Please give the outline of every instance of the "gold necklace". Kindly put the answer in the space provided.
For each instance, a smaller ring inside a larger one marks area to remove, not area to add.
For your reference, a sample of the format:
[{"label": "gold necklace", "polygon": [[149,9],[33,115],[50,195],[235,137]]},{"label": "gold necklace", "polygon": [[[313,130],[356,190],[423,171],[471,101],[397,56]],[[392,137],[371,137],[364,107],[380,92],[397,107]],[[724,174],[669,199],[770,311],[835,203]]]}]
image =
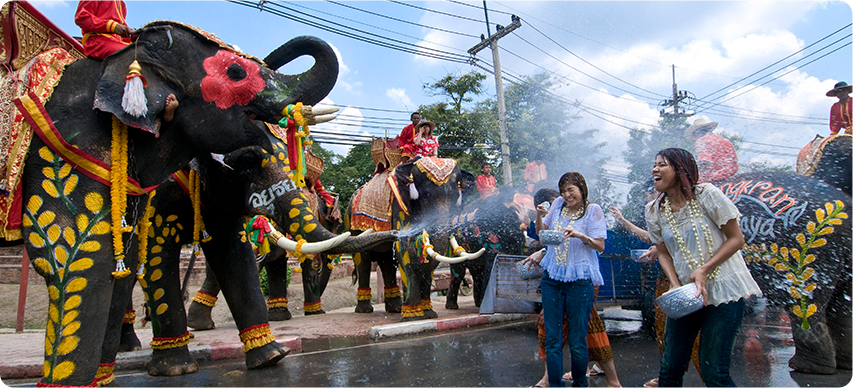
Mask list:
[{"label": "gold necklace", "polygon": [[[568,249],[567,242],[565,243],[555,249],[555,261],[558,265],[563,266],[566,264],[567,260]],[[569,217],[569,208],[565,206],[561,208],[560,216],[556,222],[554,230],[563,230],[562,220],[567,217]],[[577,219],[579,219],[585,207],[585,204],[580,206],[578,210],[571,216],[570,221],[566,227],[571,227]]]},{"label": "gold necklace", "polygon": [[[681,251],[686,257],[689,266],[693,272],[700,267],[705,261],[702,249],[702,245],[697,226],[697,221],[701,216],[701,212],[695,200],[693,199],[688,200],[685,205],[688,209],[691,219],[691,224],[693,228],[700,257],[702,263],[699,262],[686,247],[684,239],[675,226],[674,216],[670,204],[669,197],[664,197],[663,209],[672,232]],[[707,248],[708,260],[712,257],[713,251],[713,238],[708,226],[704,223],[700,223],[703,233]],[[712,279],[719,275],[720,271],[719,266],[708,275],[708,279]]]}]

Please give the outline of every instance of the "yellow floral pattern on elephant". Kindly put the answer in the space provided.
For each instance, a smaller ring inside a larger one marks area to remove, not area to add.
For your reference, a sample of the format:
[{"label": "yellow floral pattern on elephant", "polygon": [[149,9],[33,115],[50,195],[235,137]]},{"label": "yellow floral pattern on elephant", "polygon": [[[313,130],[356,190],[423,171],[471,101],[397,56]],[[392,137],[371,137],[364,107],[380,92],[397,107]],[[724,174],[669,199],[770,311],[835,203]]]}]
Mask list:
[{"label": "yellow floral pattern on elephant", "polygon": [[[78,308],[83,301],[79,293],[85,290],[89,284],[85,271],[93,267],[94,261],[88,256],[102,250],[102,243],[91,238],[111,233],[110,223],[104,220],[110,213],[109,207],[105,207],[104,197],[95,191],[82,196],[85,209],[79,209],[70,197],[76,190],[79,179],[78,175],[72,173],[72,166],[56,156],[45,146],[38,151],[39,157],[51,165],[41,170],[44,177],[41,186],[43,192],[32,195],[26,200],[22,223],[28,232],[26,239],[38,252],[32,263],[36,271],[45,278],[48,285],[49,305],[46,329],[44,375],[49,381],[58,382],[71,375],[77,366],[73,361],[63,361],[57,364],[57,357],[67,355],[77,349],[80,339],[77,333],[81,327]],[[57,207],[65,207],[76,215],[72,220],[58,218],[52,209],[57,211]]]},{"label": "yellow floral pattern on elephant", "polygon": [[[143,289],[143,294],[147,303],[145,308],[151,307],[157,315],[163,315],[169,308],[167,303],[161,301],[165,293],[164,289],[156,283],[162,278],[166,269],[162,266],[164,262],[162,255],[174,248],[180,249],[181,242],[180,235],[184,228],[177,214],[165,215],[157,213],[157,209],[152,208],[154,213],[152,222],[148,230],[148,261],[142,277],[139,282]],[[158,326],[159,320],[152,320],[153,325]]]},{"label": "yellow floral pattern on elephant", "polygon": [[815,221],[809,221],[806,227],[806,233],[799,233],[796,237],[799,247],[781,247],[774,243],[768,248],[766,244],[756,245],[744,245],[743,250],[745,259],[750,262],[761,262],[784,274],[789,283],[788,292],[796,303],[792,309],[795,315],[802,319],[801,328],[807,331],[810,327],[808,318],[817,312],[817,306],[811,302],[812,293],[818,286],[815,269],[809,265],[817,260],[817,256],[809,251],[824,246],[827,242],[824,236],[830,235],[835,231],[834,227],[842,224],[842,220],[848,218],[847,213],[843,211],[845,206],[840,200],[833,203],[825,203],[824,208],[820,208],[815,211]]}]

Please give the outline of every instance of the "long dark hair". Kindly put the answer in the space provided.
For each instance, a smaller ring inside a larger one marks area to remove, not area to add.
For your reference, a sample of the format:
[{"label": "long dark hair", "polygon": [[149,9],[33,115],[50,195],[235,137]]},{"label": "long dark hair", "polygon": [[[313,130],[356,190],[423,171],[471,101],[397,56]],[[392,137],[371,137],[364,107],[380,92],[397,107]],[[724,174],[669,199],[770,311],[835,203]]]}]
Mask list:
[{"label": "long dark hair", "polygon": [[[668,148],[658,152],[656,156],[664,158],[668,164],[672,167],[680,184],[680,191],[687,201],[694,198],[694,189],[699,177],[699,173],[698,166],[694,157],[689,151],[679,148]],[[666,193],[662,193],[662,198],[666,196]]]},{"label": "long dark hair", "polygon": [[577,186],[580,190],[582,195],[582,201],[581,206],[583,210],[579,219],[585,216],[588,194],[588,190],[587,185],[585,179],[581,173],[577,172],[568,172],[561,176],[559,181],[558,186],[560,194],[562,194],[563,188],[569,185],[573,185]]}]

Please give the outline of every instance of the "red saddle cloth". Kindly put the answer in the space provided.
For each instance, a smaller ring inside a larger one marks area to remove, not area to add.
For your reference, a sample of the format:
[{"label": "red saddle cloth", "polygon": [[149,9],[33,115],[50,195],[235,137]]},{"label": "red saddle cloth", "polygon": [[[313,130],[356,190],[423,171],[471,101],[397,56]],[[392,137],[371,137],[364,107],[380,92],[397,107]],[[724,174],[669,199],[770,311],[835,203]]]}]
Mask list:
[{"label": "red saddle cloth", "polygon": [[352,216],[350,222],[350,230],[362,230],[373,229],[373,231],[391,231],[391,207],[392,203],[391,188],[388,182],[388,177],[392,173],[386,170],[381,173],[374,175],[370,181],[356,192],[352,204]]}]

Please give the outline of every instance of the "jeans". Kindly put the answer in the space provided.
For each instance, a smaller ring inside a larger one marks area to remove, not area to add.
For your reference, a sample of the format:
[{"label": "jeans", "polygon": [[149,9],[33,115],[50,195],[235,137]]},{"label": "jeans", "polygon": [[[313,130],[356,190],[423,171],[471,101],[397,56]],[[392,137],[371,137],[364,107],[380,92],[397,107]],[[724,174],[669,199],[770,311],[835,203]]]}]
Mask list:
[{"label": "jeans", "polygon": [[564,311],[567,315],[568,341],[571,357],[571,369],[573,377],[572,386],[588,386],[586,374],[588,362],[588,349],[586,339],[593,300],[593,286],[591,280],[587,279],[578,280],[573,282],[564,282],[551,279],[546,271],[541,283],[546,342],[546,362],[550,387],[561,387],[565,386],[562,380],[563,369],[562,336]]},{"label": "jeans", "polygon": [[715,306],[709,305],[694,313],[678,319],[667,318],[663,352],[659,377],[659,386],[682,386],[684,374],[687,370],[696,336],[701,331],[698,353],[701,376],[706,386],[735,386],[729,371],[735,339],[743,319],[745,303],[744,298],[737,301],[725,303]]}]

